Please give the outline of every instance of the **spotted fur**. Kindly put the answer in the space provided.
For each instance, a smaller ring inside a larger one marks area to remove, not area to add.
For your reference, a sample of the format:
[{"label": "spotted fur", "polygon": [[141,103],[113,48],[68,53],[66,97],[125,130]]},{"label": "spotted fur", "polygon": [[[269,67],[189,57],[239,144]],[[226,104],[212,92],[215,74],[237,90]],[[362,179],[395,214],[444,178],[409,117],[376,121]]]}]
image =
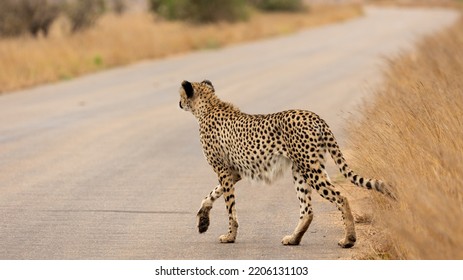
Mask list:
[{"label": "spotted fur", "polygon": [[300,206],[300,215],[298,224],[293,233],[283,238],[282,243],[286,245],[298,245],[313,219],[311,196],[312,189],[318,192],[322,197],[335,204],[341,212],[345,226],[345,236],[338,244],[345,248],[352,247],[356,241],[354,222],[348,201],[332,184],[325,170],[326,154],[328,152],[339,168],[340,172],[354,184],[361,187],[387,193],[384,183],[374,179],[367,179],[356,174],[349,168],[336,141],[326,122],[313,112],[302,110],[291,110],[265,115],[251,115],[242,112],[232,104],[221,101],[215,94],[215,89],[210,81],[206,80],[202,82],[193,82],[183,81],[180,90],[180,107],[194,115],[199,123],[200,139],[205,157],[217,175],[219,183],[203,200],[197,215],[199,233],[205,232],[209,225],[209,214],[214,201],[223,195],[229,217],[229,231],[220,237],[220,242],[227,243],[235,241],[238,227],[235,205],[234,185],[243,178],[270,183],[287,168],[291,167],[295,187]]}]

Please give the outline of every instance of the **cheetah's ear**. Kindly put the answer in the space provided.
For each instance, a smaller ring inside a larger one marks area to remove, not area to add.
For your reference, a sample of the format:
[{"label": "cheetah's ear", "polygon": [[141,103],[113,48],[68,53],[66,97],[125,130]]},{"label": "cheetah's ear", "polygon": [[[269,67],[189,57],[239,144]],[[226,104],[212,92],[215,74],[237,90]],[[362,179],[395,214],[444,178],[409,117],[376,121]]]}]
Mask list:
[{"label": "cheetah's ear", "polygon": [[204,80],[200,83],[207,85],[209,87],[215,92],[214,86],[213,86],[211,81],[206,79],[207,80]]},{"label": "cheetah's ear", "polygon": [[191,83],[185,80],[185,81],[182,82],[182,86],[188,98],[191,98],[193,96],[194,92],[194,91],[193,87]]}]

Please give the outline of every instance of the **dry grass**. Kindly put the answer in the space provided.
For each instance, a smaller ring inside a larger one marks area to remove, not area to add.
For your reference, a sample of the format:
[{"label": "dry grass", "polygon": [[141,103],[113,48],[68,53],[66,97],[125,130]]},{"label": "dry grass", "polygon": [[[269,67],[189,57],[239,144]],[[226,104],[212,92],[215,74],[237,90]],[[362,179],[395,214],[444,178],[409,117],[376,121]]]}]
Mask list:
[{"label": "dry grass", "polygon": [[350,136],[356,167],[362,173],[384,179],[395,187],[399,200],[392,202],[372,193],[374,210],[373,219],[376,230],[386,235],[390,242],[383,251],[373,250],[377,257],[383,257],[405,259],[463,259],[463,78],[463,18],[453,27],[445,32],[428,38],[421,42],[414,53],[401,55],[390,62],[385,86],[377,92],[377,98],[373,106],[363,107],[364,119],[352,126],[355,133]]},{"label": "dry grass", "polygon": [[319,25],[348,19],[362,15],[362,7],[355,5],[316,7],[308,12],[294,13],[280,13],[262,14],[255,12],[249,21],[235,24],[225,23],[210,25],[197,26],[176,22],[154,21],[152,15],[145,12],[134,13],[118,16],[109,14],[104,17],[95,28],[73,36],[63,35],[63,22],[59,23],[54,26],[50,37],[37,39],[29,38],[4,39],[0,41],[0,92],[9,91],[42,83],[71,78],[82,74],[107,68],[126,64],[145,59],[159,58],[198,49],[215,48],[230,44],[266,37],[289,33],[301,28]]}]

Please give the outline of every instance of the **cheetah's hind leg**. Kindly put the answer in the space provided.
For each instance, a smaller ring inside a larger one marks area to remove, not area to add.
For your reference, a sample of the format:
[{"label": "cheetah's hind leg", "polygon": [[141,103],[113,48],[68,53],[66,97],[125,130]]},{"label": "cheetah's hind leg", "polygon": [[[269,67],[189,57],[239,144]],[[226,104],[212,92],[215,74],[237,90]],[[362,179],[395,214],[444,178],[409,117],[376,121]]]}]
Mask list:
[{"label": "cheetah's hind leg", "polygon": [[339,191],[338,192],[327,177],[325,172],[321,172],[321,170],[317,170],[314,181],[315,188],[320,195],[327,200],[335,204],[342,214],[342,218],[344,223],[345,229],[345,237],[338,242],[338,245],[344,248],[348,248],[353,247],[356,241],[356,235],[354,223],[354,219],[349,205],[347,198],[341,195]]},{"label": "cheetah's hind leg", "polygon": [[292,234],[284,237],[282,241],[283,245],[299,245],[300,242],[304,234],[307,230],[313,218],[313,213],[311,203],[311,189],[309,185],[301,174],[293,167],[293,175],[294,183],[298,198],[300,207],[300,215],[298,224]]}]

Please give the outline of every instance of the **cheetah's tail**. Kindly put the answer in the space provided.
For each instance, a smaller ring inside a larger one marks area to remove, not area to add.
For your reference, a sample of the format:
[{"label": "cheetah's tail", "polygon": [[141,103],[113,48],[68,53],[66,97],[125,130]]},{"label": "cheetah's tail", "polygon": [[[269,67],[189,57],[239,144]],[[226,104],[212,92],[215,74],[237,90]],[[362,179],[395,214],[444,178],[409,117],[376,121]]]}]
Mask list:
[{"label": "cheetah's tail", "polygon": [[324,136],[325,142],[325,146],[342,174],[355,185],[361,187],[368,189],[373,189],[390,197],[391,198],[396,199],[396,196],[391,192],[391,187],[382,181],[381,180],[365,178],[357,174],[350,168],[345,160],[341,151],[333,134],[329,129],[325,129]]}]

